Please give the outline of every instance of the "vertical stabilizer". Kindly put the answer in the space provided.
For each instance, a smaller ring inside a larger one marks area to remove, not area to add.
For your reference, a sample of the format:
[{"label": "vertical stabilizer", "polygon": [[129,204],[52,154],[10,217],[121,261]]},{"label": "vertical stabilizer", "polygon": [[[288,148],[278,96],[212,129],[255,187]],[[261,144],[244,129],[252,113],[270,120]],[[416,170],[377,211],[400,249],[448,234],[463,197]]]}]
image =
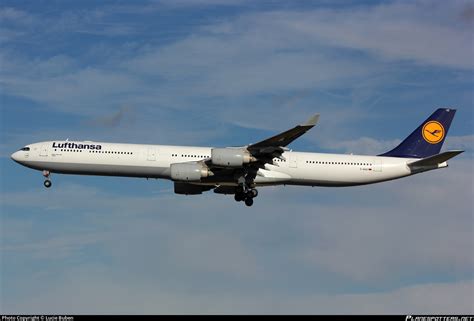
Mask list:
[{"label": "vertical stabilizer", "polygon": [[402,157],[411,158],[424,158],[439,154],[456,111],[455,109],[442,108],[438,109],[429,117],[399,145],[390,151],[378,156]]}]

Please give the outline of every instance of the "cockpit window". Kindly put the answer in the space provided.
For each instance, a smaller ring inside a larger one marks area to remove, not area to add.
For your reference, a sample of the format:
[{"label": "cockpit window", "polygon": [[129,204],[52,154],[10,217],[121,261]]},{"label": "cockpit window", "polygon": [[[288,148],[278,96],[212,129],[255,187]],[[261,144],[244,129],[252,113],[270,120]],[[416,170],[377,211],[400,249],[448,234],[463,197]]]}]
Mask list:
[{"label": "cockpit window", "polygon": [[25,147],[21,148],[21,151],[30,151],[30,148],[28,147]]}]

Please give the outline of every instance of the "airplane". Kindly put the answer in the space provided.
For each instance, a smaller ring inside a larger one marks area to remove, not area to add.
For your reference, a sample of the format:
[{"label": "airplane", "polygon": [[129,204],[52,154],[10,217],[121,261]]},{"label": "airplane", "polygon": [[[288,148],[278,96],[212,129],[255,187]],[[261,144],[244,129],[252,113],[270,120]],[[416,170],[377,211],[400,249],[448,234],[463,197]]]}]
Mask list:
[{"label": "airplane", "polygon": [[168,179],[174,181],[174,192],[178,194],[195,195],[211,190],[219,194],[234,195],[235,201],[242,201],[248,206],[252,206],[258,194],[257,187],[280,185],[326,186],[331,187],[354,186],[388,181],[448,166],[447,160],[463,152],[462,150],[440,151],[456,111],[455,109],[439,108],[431,115],[425,121],[394,149],[376,156],[301,152],[292,151],[287,146],[316,125],[319,119],[319,114],[315,114],[302,124],[267,139],[251,144],[239,147],[202,147],[109,143],[103,142],[58,140],[41,142],[27,145],[11,155],[12,160],[22,165],[42,172],[45,178],[44,186],[50,188],[52,184],[50,179],[51,173]]}]

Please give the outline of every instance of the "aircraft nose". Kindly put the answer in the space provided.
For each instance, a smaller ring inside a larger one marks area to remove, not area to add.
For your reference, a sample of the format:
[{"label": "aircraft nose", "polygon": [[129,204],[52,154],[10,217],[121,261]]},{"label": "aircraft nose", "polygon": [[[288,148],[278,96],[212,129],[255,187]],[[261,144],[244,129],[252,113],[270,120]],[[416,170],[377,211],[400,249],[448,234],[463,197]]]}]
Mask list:
[{"label": "aircraft nose", "polygon": [[19,161],[19,152],[17,152],[19,151],[15,152],[12,154],[11,155],[11,159],[15,161]]}]

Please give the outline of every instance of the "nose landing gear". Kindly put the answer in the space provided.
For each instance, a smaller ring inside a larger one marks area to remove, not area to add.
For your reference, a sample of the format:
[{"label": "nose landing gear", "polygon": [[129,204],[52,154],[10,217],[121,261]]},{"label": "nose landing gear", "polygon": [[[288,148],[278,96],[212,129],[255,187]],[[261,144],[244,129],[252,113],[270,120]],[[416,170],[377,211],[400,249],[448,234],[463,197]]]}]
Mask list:
[{"label": "nose landing gear", "polygon": [[43,176],[46,178],[44,182],[44,185],[46,188],[50,188],[52,186],[52,182],[49,179],[49,177],[51,173],[49,171],[45,170],[43,170]]}]

